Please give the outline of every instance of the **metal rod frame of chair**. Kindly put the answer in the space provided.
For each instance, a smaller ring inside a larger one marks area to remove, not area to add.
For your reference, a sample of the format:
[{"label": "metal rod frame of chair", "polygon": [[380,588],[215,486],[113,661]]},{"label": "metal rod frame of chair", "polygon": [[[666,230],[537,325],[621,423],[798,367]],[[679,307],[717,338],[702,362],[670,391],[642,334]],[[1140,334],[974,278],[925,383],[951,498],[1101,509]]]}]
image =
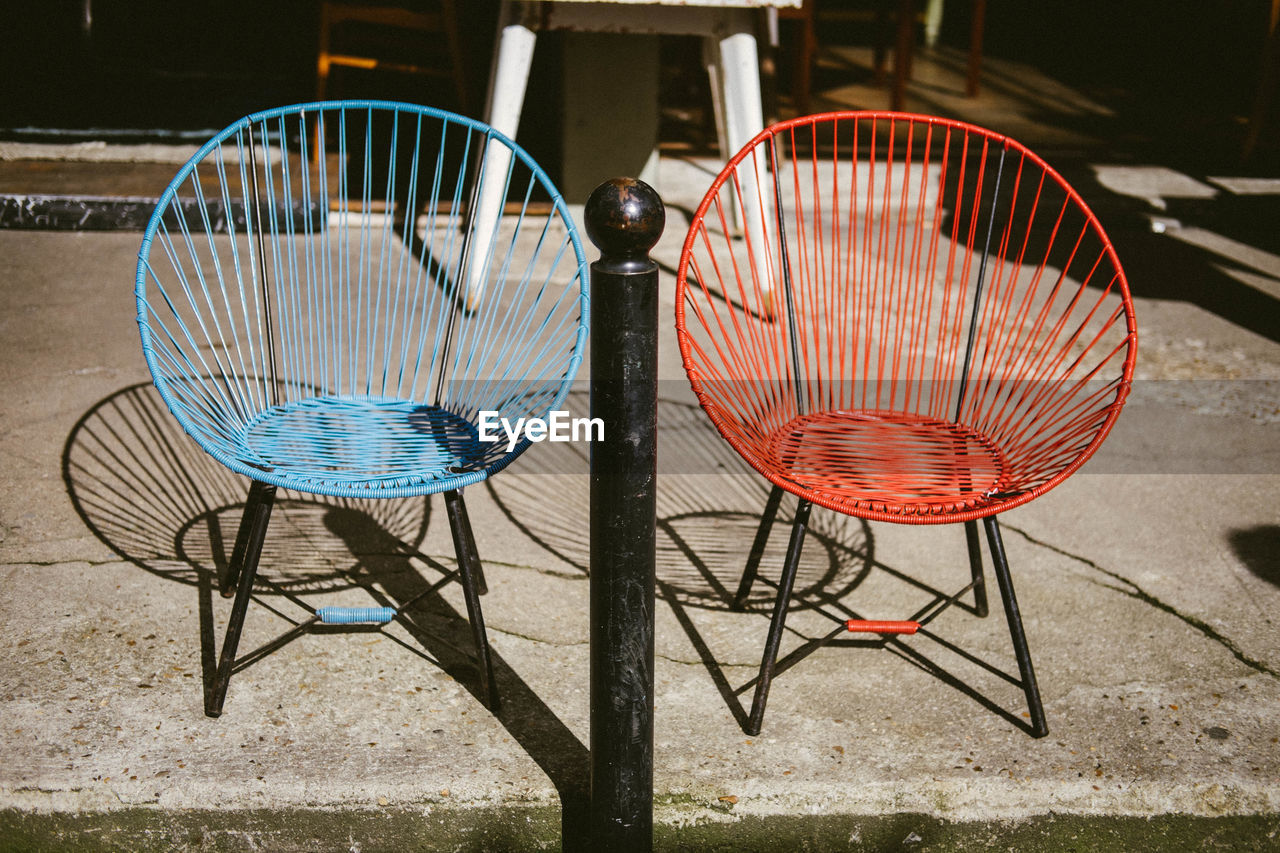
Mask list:
[{"label": "metal rod frame of chair", "polygon": [[[744,608],[785,490],[799,498],[746,731],[760,732],[812,504],[872,521],[964,525],[970,560],[969,585],[904,621],[847,620],[839,629],[891,636],[913,632],[970,592],[974,614],[988,615],[978,523],[983,526],[1017,661],[1018,675],[1034,737],[1048,731],[996,515],[1045,494],[1081,467],[1108,434],[1129,391],[1138,338],[1127,282],[1109,238],[1076,191],[1041,158],[1006,136],[957,121],[891,112],[843,112],[804,117],[774,125],[753,139],[717,176],[693,218],[678,267],[676,325],[683,362],[695,393],[720,434],[773,486],[734,603]],[[749,204],[768,220],[766,243],[733,236],[734,205]],[[743,196],[744,184],[761,188]]]},{"label": "metal rod frame of chair", "polygon": [[[144,354],[157,390],[186,433],[219,462],[251,480],[242,521],[220,589],[234,600],[205,713],[220,715],[278,488],[340,498],[413,498],[443,493],[474,643],[483,700],[496,711],[498,700],[479,598],[486,586],[462,492],[502,470],[530,446],[527,436],[516,443],[482,441],[477,418],[486,410],[511,419],[541,417],[562,405],[584,353],[588,318],[587,262],[563,198],[526,152],[485,124],[437,109],[378,100],[306,103],[259,112],[236,121],[201,147],[165,190],[149,222],[139,253],[136,281],[137,316]],[[320,608],[313,618],[326,623],[384,623],[400,618],[411,601],[394,608]],[[498,184],[509,215],[493,219],[482,236],[469,213],[484,187]],[[474,167],[495,144],[512,153],[501,174]],[[486,282],[483,299],[464,307],[460,283],[471,277]]]}]

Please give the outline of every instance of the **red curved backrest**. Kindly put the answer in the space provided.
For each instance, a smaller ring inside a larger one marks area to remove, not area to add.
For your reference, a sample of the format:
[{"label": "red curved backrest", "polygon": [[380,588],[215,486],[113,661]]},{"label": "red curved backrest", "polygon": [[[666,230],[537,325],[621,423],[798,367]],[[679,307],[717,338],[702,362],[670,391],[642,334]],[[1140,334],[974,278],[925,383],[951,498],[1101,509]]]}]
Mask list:
[{"label": "red curved backrest", "polygon": [[[954,521],[992,514],[1038,496],[1078,468],[1106,436],[1127,394],[1136,352],[1136,328],[1128,286],[1114,249],[1092,212],[1062,177],[1031,151],[1002,135],[959,122],[903,114],[852,112],[810,116],[782,123],[762,132],[726,165],[697,210],[682,252],[677,281],[677,326],[682,356],[696,394],[723,436],[770,481],[817,503],[864,517],[906,521]],[[972,458],[936,459],[944,432],[963,458],[971,447],[991,448],[989,482],[956,499],[916,486],[925,468],[953,481]],[[889,476],[882,464],[859,466],[859,450],[846,450],[840,441],[869,441],[902,464]],[[824,449],[797,475],[792,462],[815,445]],[[871,470],[877,480],[848,487],[848,471]],[[847,426],[854,423],[876,426],[850,439]],[[821,423],[838,425],[844,436],[822,434]]]}]

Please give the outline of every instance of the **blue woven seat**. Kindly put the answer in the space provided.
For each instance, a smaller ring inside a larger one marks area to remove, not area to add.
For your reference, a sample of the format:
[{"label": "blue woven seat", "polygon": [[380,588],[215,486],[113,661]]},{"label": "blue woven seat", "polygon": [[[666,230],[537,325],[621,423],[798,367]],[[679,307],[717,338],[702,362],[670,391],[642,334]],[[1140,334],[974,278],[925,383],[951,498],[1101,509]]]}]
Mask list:
[{"label": "blue woven seat", "polygon": [[[478,595],[486,589],[461,491],[499,471],[523,453],[530,442],[482,441],[477,424],[484,411],[509,419],[544,417],[562,404],[583,356],[587,330],[586,268],[581,243],[562,198],[537,164],[513,142],[481,123],[428,107],[380,101],[347,101],[296,105],[248,115],[216,135],[174,176],[151,217],[139,255],[135,293],[143,350],[157,389],[187,434],[222,464],[250,479],[249,498],[221,591],[235,600],[207,714],[220,714],[277,487],[350,499],[444,494],[487,702],[497,705]],[[483,190],[497,184],[505,206],[497,219],[472,215]],[[485,171],[489,161],[510,163],[499,173]],[[486,158],[494,147],[509,150],[511,157]]]},{"label": "blue woven seat", "polygon": [[505,444],[479,441],[477,429],[470,421],[447,410],[397,398],[355,398],[324,395],[264,410],[237,432],[225,450],[231,458],[253,470],[258,479],[277,478],[278,485],[319,494],[349,494],[359,491],[376,496],[436,488],[442,482],[454,484],[466,475],[473,482],[484,478],[487,466],[505,455]]}]

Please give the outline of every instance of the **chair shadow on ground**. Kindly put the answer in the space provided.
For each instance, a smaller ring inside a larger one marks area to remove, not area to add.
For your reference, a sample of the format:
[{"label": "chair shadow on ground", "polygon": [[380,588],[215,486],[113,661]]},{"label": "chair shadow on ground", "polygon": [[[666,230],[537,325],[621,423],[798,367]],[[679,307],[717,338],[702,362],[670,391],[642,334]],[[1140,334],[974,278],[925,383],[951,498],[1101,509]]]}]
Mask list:
[{"label": "chair shadow on ground", "polygon": [[[483,694],[467,618],[440,593],[457,573],[420,550],[432,518],[431,499],[357,500],[304,495],[282,490],[277,500],[252,601],[282,619],[288,627],[274,639],[238,657],[234,672],[251,667],[305,634],[375,631],[444,671],[481,702]],[[226,567],[247,491],[247,480],[225,469],[186,438],[150,382],[121,388],[84,413],[68,436],[62,458],[63,481],[73,505],[88,529],[119,557],[161,578],[192,586],[198,599],[200,652],[205,692],[211,689],[220,639],[215,629],[215,590]],[[495,717],[549,777],[562,799],[564,841],[568,849],[585,849],[588,754],[585,746],[495,649],[490,651],[502,705]],[[381,626],[324,626],[310,622],[315,606],[302,596],[352,593],[358,589],[373,600],[361,603],[401,609],[395,622],[412,640],[408,641]]]},{"label": "chair shadow on ground", "polygon": [[[658,407],[659,437],[656,580],[658,596],[670,609],[737,723],[745,729],[755,678],[733,685],[734,670],[758,669],[790,526],[794,501],[784,501],[762,561],[760,574],[740,618],[758,626],[758,644],[747,649],[717,648],[705,622],[712,612],[729,613],[770,486],[735,453],[696,404],[660,397]],[[969,598],[945,591],[916,572],[906,572],[876,559],[873,529],[863,520],[819,509],[812,515],[789,612],[787,635],[775,673],[782,673],[826,645],[887,651],[947,684],[1020,729],[1031,732],[1030,722],[988,696],[990,682],[1011,696],[1023,695],[1015,670],[1013,675],[925,626],[915,638],[843,636],[832,640],[830,629],[849,619],[873,618],[918,619],[927,623],[950,604],[973,617],[977,613]],[[547,444],[526,457],[527,464],[485,484],[498,507],[532,542],[576,572],[589,574],[587,444]],[[943,572],[960,586],[971,579],[962,537],[958,537],[952,572]],[[880,587],[866,607],[894,607],[894,612],[859,613],[851,598]],[[575,416],[587,414],[589,394],[575,389],[564,406]],[[925,637],[950,657],[946,667],[921,649]],[[993,614],[982,631],[1003,631],[1003,616]],[[886,600],[882,590],[887,584],[901,593]],[[983,690],[974,685],[975,676],[983,681]]]}]

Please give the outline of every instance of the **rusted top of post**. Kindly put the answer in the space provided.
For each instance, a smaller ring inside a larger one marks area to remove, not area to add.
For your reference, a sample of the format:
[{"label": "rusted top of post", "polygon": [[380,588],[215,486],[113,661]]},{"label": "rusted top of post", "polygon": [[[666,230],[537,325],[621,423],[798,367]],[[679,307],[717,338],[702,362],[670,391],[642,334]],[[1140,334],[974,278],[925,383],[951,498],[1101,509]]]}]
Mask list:
[{"label": "rusted top of post", "polygon": [[601,253],[601,262],[613,272],[641,272],[651,267],[648,254],[662,234],[665,223],[665,208],[657,192],[646,183],[634,178],[614,178],[599,185],[591,194],[586,204],[584,213],[586,233]]}]

